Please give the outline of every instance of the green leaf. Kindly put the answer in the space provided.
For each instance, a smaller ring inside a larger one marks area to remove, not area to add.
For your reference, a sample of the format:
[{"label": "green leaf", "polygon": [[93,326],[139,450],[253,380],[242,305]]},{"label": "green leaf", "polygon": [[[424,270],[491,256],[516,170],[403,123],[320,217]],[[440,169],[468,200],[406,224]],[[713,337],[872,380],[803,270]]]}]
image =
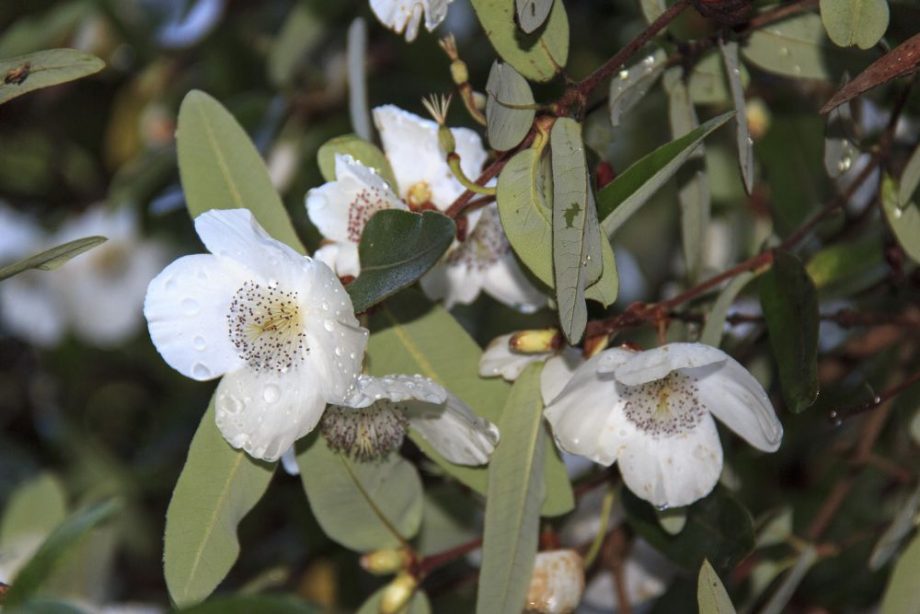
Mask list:
[{"label": "green leaf", "polygon": [[322,145],[317,152],[317,161],[323,178],[328,182],[335,181],[335,155],[340,154],[349,155],[357,161],[366,166],[373,169],[398,193],[398,187],[390,164],[383,152],[375,145],[353,134],[349,134],[333,138]]},{"label": "green leaf", "polygon": [[902,504],[898,506],[896,514],[891,523],[877,542],[869,558],[868,567],[871,571],[876,571],[882,568],[896,552],[904,540],[915,527],[917,518],[920,513],[920,485],[918,485],[913,492]]},{"label": "green leaf", "polygon": [[[713,105],[725,105],[730,102],[731,96],[724,65],[719,52],[713,51],[704,55],[700,61],[696,63],[690,73],[688,80],[688,87],[691,100],[696,104]],[[742,89],[746,88],[750,80],[750,75],[744,65],[739,65],[739,73]]]},{"label": "green leaf", "polygon": [[346,287],[357,313],[361,313],[417,280],[433,266],[450,246],[454,238],[456,230],[453,220],[437,212],[426,211],[420,214],[399,210],[382,210],[373,215],[366,225],[359,244],[361,271],[359,277]]},{"label": "green leaf", "polygon": [[654,54],[648,56],[628,69],[621,70],[619,74],[611,79],[609,89],[608,108],[611,124],[615,127],[619,125],[621,117],[641,101],[664,70],[665,66],[666,55],[661,49]]},{"label": "green leaf", "polygon": [[913,261],[920,263],[920,209],[915,202],[899,202],[898,197],[898,188],[895,181],[889,175],[885,175],[882,181],[881,194],[883,210],[887,221],[899,244]]},{"label": "green leaf", "polygon": [[0,104],[32,91],[75,80],[98,72],[106,65],[102,60],[90,54],[72,49],[52,49],[9,58],[0,59],[0,76],[4,77],[0,84]]},{"label": "green leaf", "polygon": [[670,535],[659,526],[654,507],[636,496],[626,488],[621,489],[622,502],[630,526],[642,537],[673,562],[689,571],[698,569],[707,558],[720,573],[728,572],[754,548],[754,537],[752,521],[747,510],[721,486],[717,486],[714,491],[688,508],[686,525],[678,535]]},{"label": "green leaf", "polygon": [[552,197],[552,181],[550,173],[545,173],[540,150],[529,148],[514,155],[505,166],[499,176],[497,188],[497,205],[503,228],[514,251],[528,269],[542,282],[550,288],[554,287],[552,253],[552,203],[546,201]]},{"label": "green leaf", "polygon": [[587,309],[585,301],[585,288],[599,278],[602,272],[603,260],[596,209],[590,188],[580,124],[569,118],[559,118],[553,125],[550,142],[552,153],[553,186],[553,262],[556,296],[561,327],[570,343],[575,344],[582,338],[587,321]]},{"label": "green leaf", "polygon": [[237,533],[238,525],[265,493],[274,471],[274,464],[254,460],[243,451],[233,449],[224,439],[216,425],[213,397],[190,444],[187,460],[177,482],[167,511],[164,541],[164,572],[170,596],[179,607],[189,606],[207,598],[224,578],[237,559],[240,549]]},{"label": "green leaf", "polygon": [[532,33],[544,23],[549,15],[553,5],[554,0],[515,0],[516,13],[518,24],[523,31],[528,34]]},{"label": "green leaf", "polygon": [[920,144],[914,150],[905,166],[900,178],[898,194],[898,199],[901,205],[915,200],[914,195],[920,182]]},{"label": "green leaf", "polygon": [[0,58],[40,51],[68,38],[83,20],[94,15],[98,9],[91,3],[81,0],[63,0],[47,6],[47,10],[37,7],[33,10],[19,12],[22,16],[12,23],[6,23],[0,37]]},{"label": "green leaf", "polygon": [[735,609],[718,575],[712,567],[708,560],[704,560],[698,575],[697,598],[700,614],[735,614]]},{"label": "green leaf", "polygon": [[[703,145],[701,144],[690,153],[685,167],[676,169],[680,215],[681,239],[688,281],[692,282],[697,279],[702,268],[703,247],[710,218],[711,198]],[[668,95],[669,115],[672,137],[680,138],[699,128],[699,121],[686,85],[681,76],[681,68],[673,68],[665,74],[663,82]]]},{"label": "green leaf", "polygon": [[51,532],[28,563],[20,570],[6,595],[4,606],[10,610],[25,603],[42,585],[50,576],[59,563],[72,549],[78,542],[94,528],[114,515],[120,508],[120,504],[114,500],[108,500],[73,514]]},{"label": "green leaf", "polygon": [[59,480],[52,473],[43,473],[18,486],[10,495],[3,512],[2,524],[0,522],[0,551],[17,539],[34,534],[46,536],[65,519],[67,512],[66,494]]},{"label": "green leaf", "polygon": [[772,268],[762,275],[760,282],[760,299],[768,330],[770,343],[778,369],[783,395],[788,408],[795,413],[799,413],[813,404],[818,395],[817,358],[819,318],[817,292],[805,269],[797,258],[785,251],[776,250]]},{"label": "green leaf", "polygon": [[603,269],[601,277],[598,281],[588,286],[585,291],[585,298],[589,300],[593,300],[600,303],[606,308],[613,304],[617,299],[619,287],[619,281],[614,252],[609,241],[605,236],[601,235],[600,240],[603,265]]},{"label": "green leaf", "polygon": [[311,50],[321,42],[324,32],[321,21],[307,4],[297,3],[293,7],[285,20],[281,30],[273,42],[268,55],[268,76],[274,86],[279,87],[290,86],[294,84],[297,69],[306,59]]},{"label": "green leaf", "polygon": [[518,30],[514,17],[515,8],[512,2],[505,0],[472,0],[472,5],[487,36],[501,58],[513,66],[522,76],[534,81],[549,81],[567,64],[569,45],[569,24],[562,0],[554,2],[544,27],[531,34],[523,34]]},{"label": "green leaf", "polygon": [[[404,609],[400,610],[398,614],[430,614],[431,608],[427,595],[422,590],[417,590],[413,595],[410,601]],[[377,591],[361,605],[355,614],[379,614],[380,610],[380,601],[386,586]]]},{"label": "green leaf", "polygon": [[752,33],[742,51],[742,55],[750,62],[765,70],[787,77],[824,80],[833,79],[847,67],[858,65],[859,56],[854,56],[853,52],[842,52],[827,39],[820,17],[812,13],[804,13],[759,29]]},{"label": "green leaf", "polygon": [[455,483],[446,482],[425,488],[423,517],[420,529],[415,541],[416,550],[422,555],[430,555],[442,552],[470,541],[480,536],[479,527],[479,508],[469,505],[469,492]]},{"label": "green leaf", "polygon": [[700,338],[701,343],[715,347],[719,347],[722,339],[727,313],[738,294],[756,275],[751,272],[744,272],[732,279],[721,291],[707,316]]},{"label": "green leaf", "polygon": [[878,43],[887,29],[889,20],[889,8],[886,0],[821,0],[819,5],[821,18],[830,39],[840,47],[857,46],[861,49],[869,49]]},{"label": "green leaf", "polygon": [[700,142],[732,117],[734,113],[730,112],[711,119],[684,136],[658,148],[633,164],[597,193],[598,215],[605,231],[609,237],[666,182],[672,177],[677,170],[693,153]]},{"label": "green leaf", "polygon": [[[445,309],[431,304],[417,291],[405,290],[390,299],[371,315],[369,327],[374,333],[370,336],[367,353],[369,374],[380,376],[395,373],[417,373],[432,379],[457,395],[479,415],[495,423],[499,423],[509,388],[501,379],[482,379],[478,374],[481,349]],[[575,506],[570,485],[558,453],[547,453],[543,468],[547,494],[542,511],[543,516],[556,516],[570,511]],[[444,460],[430,444],[410,430],[410,436],[415,444],[445,472],[480,494],[487,494],[488,468],[457,465]],[[554,448],[551,437],[547,432],[545,444]]]},{"label": "green leaf", "polygon": [[874,233],[870,233],[865,236],[845,243],[832,244],[813,255],[806,266],[806,270],[822,296],[826,296],[832,293],[836,295],[850,295],[868,287],[879,281],[887,275],[888,269],[883,257],[882,242],[879,236]]},{"label": "green leaf", "polygon": [[720,50],[722,54],[731,91],[733,104],[735,109],[736,139],[739,156],[739,164],[746,192],[751,195],[754,179],[754,168],[753,141],[749,134],[747,113],[738,57],[738,43],[734,41],[723,43],[720,38]]},{"label": "green leaf", "polygon": [[10,264],[0,268],[0,281],[9,278],[30,269],[49,271],[56,269],[71,259],[105,242],[107,238],[100,236],[93,236],[75,240],[39,253],[30,257]]},{"label": "green leaf", "polygon": [[318,614],[324,610],[308,603],[298,596],[292,595],[235,595],[214,599],[191,607],[178,610],[176,614],[249,614],[255,612],[262,614]]},{"label": "green leaf", "polygon": [[497,61],[492,65],[486,87],[486,110],[488,141],[495,150],[503,151],[511,149],[519,144],[529,132],[535,116],[534,98],[528,82],[510,65]]},{"label": "green leaf", "polygon": [[488,494],[485,513],[481,568],[477,599],[477,614],[516,612],[523,610],[537,550],[540,508],[544,493],[540,470],[543,460],[545,442],[543,436],[542,399],[540,393],[540,376],[543,365],[531,364],[520,375],[513,386],[499,424],[502,437],[491,459]]},{"label": "green leaf", "polygon": [[315,431],[297,446],[297,461],[300,468],[301,479],[315,517],[326,534],[335,541],[352,550],[365,551],[398,546],[415,535],[421,522],[423,505],[421,480],[414,466],[395,452],[383,460],[371,462],[356,461],[330,449],[325,439]]},{"label": "green leaf", "polygon": [[920,602],[917,598],[917,578],[920,578],[920,533],[917,533],[902,553],[895,565],[882,598],[881,609],[881,614],[920,614]]},{"label": "green leaf", "polygon": [[204,92],[195,90],[186,95],[181,105],[178,118],[177,143],[180,175],[189,212],[193,218],[208,210],[242,208],[249,209],[260,224],[272,237],[304,254],[304,249],[294,230],[286,210],[272,184],[263,160],[243,129],[219,102]]}]

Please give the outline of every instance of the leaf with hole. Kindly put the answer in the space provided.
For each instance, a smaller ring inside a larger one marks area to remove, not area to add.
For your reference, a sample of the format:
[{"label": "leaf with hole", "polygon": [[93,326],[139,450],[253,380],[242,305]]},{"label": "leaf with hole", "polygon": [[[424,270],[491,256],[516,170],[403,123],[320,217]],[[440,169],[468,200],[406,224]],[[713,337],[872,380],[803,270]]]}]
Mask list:
[{"label": "leaf with hole", "polygon": [[515,0],[516,14],[519,26],[525,33],[530,34],[539,28],[546,20],[553,6],[554,0]]}]

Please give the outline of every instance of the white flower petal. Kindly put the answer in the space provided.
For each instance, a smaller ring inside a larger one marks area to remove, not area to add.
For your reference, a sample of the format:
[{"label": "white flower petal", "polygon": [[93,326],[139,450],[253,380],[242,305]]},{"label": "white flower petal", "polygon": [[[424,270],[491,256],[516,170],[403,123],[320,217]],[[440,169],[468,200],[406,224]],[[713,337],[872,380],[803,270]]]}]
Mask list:
[{"label": "white flower petal", "polygon": [[0,318],[5,328],[15,336],[37,346],[50,347],[59,343],[64,334],[67,322],[65,306],[60,292],[49,283],[53,274],[33,271],[28,271],[0,283]]},{"label": "white flower petal", "polygon": [[618,421],[622,420],[622,412],[616,412],[615,408],[624,403],[618,392],[613,376],[597,373],[599,354],[578,367],[562,391],[544,410],[544,415],[552,426],[556,442],[565,451],[584,456],[598,463],[609,466],[615,461],[622,437]]},{"label": "white flower petal", "polygon": [[281,458],[281,463],[284,470],[288,475],[295,476],[300,476],[300,470],[296,460],[296,451],[293,445],[284,452]]},{"label": "white flower petal", "polygon": [[446,402],[437,404],[414,401],[407,403],[406,411],[412,428],[435,448],[444,458],[453,463],[464,465],[481,465],[487,463],[499,439],[499,432],[494,424],[478,416],[462,401],[454,395],[448,392]]},{"label": "white flower petal", "polygon": [[443,300],[445,308],[450,309],[456,304],[470,304],[478,297],[483,283],[484,275],[482,271],[473,267],[468,267],[463,264],[450,264],[443,260],[437,264],[420,279],[421,286],[427,297],[434,301]]},{"label": "white flower petal", "polygon": [[620,347],[618,348],[612,348],[605,350],[599,354],[598,369],[598,373],[612,373],[622,365],[636,355],[636,352],[625,348]]},{"label": "white flower petal", "polygon": [[479,366],[479,375],[483,377],[493,377],[501,375],[507,381],[513,381],[517,379],[529,363],[543,361],[550,357],[552,353],[526,354],[512,352],[510,348],[510,340],[513,334],[508,334],[497,337],[491,341],[481,356]]},{"label": "white flower petal", "polygon": [[635,494],[660,508],[686,506],[707,495],[717,483],[721,472],[723,459],[721,446],[713,419],[706,413],[693,429],[680,435],[665,437],[652,436],[639,429],[628,420],[622,412],[622,407],[617,407],[619,427],[624,434],[620,448],[617,452],[617,459],[624,482]]},{"label": "white flower petal", "polygon": [[426,29],[430,32],[446,18],[448,5],[453,0],[370,0],[371,8],[379,20],[387,27],[401,35],[404,31],[407,42],[411,42],[416,38],[420,22],[424,13]]},{"label": "white flower petal", "polygon": [[783,434],[783,429],[768,396],[758,381],[741,364],[728,356],[724,363],[693,369],[684,370],[685,374],[697,378],[696,385],[699,391],[699,397],[704,406],[727,426],[753,446],[763,451],[772,452],[779,448]]},{"label": "white flower petal", "polygon": [[448,394],[445,389],[431,379],[418,375],[389,375],[381,377],[375,377],[363,374],[358,376],[354,387],[341,405],[354,408],[368,407],[376,401],[386,399],[395,403],[412,399],[429,403],[440,404],[446,402]]},{"label": "white flower petal", "polygon": [[321,393],[322,388],[319,375],[308,368],[295,369],[282,373],[271,370],[257,371],[246,367],[227,374],[221,381],[216,392],[215,402],[217,426],[229,444],[235,448],[242,449],[255,458],[274,462],[299,439],[313,430],[323,414],[326,403]]},{"label": "white flower petal", "polygon": [[[440,151],[437,134],[437,124],[391,105],[374,108],[373,115],[387,157],[391,164],[399,189],[399,196],[405,199],[413,186],[424,181],[432,192],[431,202],[440,210],[446,210],[450,205],[465,189],[454,176],[447,164],[445,155]],[[475,179],[480,173],[487,156],[479,136],[473,131],[463,128],[453,128],[452,132],[456,143],[456,151],[461,157],[461,168],[468,177]]]},{"label": "white flower petal", "polygon": [[632,386],[646,383],[663,378],[673,370],[698,367],[724,362],[728,358],[727,354],[717,348],[699,343],[670,343],[654,349],[636,353],[622,365],[614,370],[614,374],[617,380],[625,385]]},{"label": "white flower petal", "polygon": [[230,339],[227,316],[233,294],[245,281],[246,271],[234,261],[206,254],[184,256],[172,263],[150,282],[144,305],[144,312],[152,342],[167,363],[185,376],[198,380],[209,380],[241,367],[243,363]]},{"label": "white flower petal", "polygon": [[393,208],[406,210],[406,206],[392,191],[386,182],[373,170],[354,160],[351,156],[338,154],[335,160],[336,180],[310,190],[306,198],[306,208],[311,221],[328,240],[357,243],[365,224],[376,211]]},{"label": "white flower petal", "polygon": [[498,301],[523,313],[533,313],[546,305],[546,296],[535,287],[526,276],[517,261],[512,252],[508,251],[493,265],[487,269],[483,284],[483,290]]},{"label": "white flower petal", "polygon": [[320,248],[313,254],[313,258],[325,264],[335,272],[337,276],[341,277],[350,276],[357,277],[360,272],[358,245],[350,242],[336,242],[325,245]]},{"label": "white flower petal", "polygon": [[541,395],[546,406],[559,395],[570,380],[575,371],[584,361],[582,354],[578,349],[566,346],[562,353],[548,358],[541,375]]}]

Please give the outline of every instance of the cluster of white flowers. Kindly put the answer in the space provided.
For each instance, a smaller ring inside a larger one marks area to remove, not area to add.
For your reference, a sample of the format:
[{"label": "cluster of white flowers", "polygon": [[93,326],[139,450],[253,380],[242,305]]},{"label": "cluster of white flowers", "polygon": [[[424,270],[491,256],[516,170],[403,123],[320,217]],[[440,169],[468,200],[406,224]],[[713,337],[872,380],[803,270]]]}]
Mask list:
[{"label": "cluster of white flowers", "polygon": [[11,334],[39,346],[48,347],[58,344],[69,330],[82,341],[100,347],[114,347],[137,333],[143,320],[141,310],[146,286],[166,261],[167,251],[163,245],[151,239],[142,239],[136,213],[128,208],[113,210],[97,205],[66,221],[56,233],[46,234],[33,219],[8,208],[0,206],[0,259],[6,262],[27,257],[44,250],[74,240],[95,235],[107,237],[107,242],[66,262],[59,271],[51,273],[28,271],[0,283],[0,321]]},{"label": "cluster of white flowers", "polygon": [[[337,155],[335,164],[336,180],[309,191],[306,200],[307,214],[328,241],[314,256],[331,266],[339,276],[357,276],[360,272],[358,245],[364,226],[375,212],[385,209],[417,210],[429,208],[445,211],[465,190],[450,169],[438,143],[438,124],[390,105],[374,108],[373,117],[397,184],[395,192],[375,171],[346,155]],[[546,299],[527,279],[517,262],[502,229],[495,204],[468,215],[468,235],[463,243],[456,242],[442,260],[421,279],[422,288],[431,299],[444,299],[446,306],[471,303],[483,291],[503,303],[525,312],[532,312],[545,304]],[[478,177],[486,159],[486,153],[479,136],[470,129],[456,128],[452,131],[463,172],[469,177]]]},{"label": "cluster of white flowers", "polygon": [[498,430],[432,381],[417,375],[375,378],[361,374],[368,332],[358,324],[350,298],[336,276],[325,263],[302,255],[268,235],[246,209],[208,211],[194,220],[197,233],[211,254],[185,256],[168,265],[149,285],[144,310],[153,342],[168,364],[187,377],[204,381],[223,376],[215,396],[216,424],[229,444],[261,460],[276,461],[295,441],[315,429],[326,412],[323,431],[332,446],[362,458],[380,457],[398,446],[409,424],[451,462],[473,465],[485,463],[498,440]]}]

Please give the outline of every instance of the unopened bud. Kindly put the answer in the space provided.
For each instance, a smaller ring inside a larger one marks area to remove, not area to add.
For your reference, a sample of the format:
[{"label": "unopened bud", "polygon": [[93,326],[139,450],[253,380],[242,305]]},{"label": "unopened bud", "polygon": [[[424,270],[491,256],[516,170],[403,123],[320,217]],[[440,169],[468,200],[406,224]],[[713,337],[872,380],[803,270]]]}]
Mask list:
[{"label": "unopened bud", "polygon": [[402,572],[388,585],[384,589],[379,602],[379,610],[380,614],[397,614],[402,611],[409,602],[417,588],[418,582],[412,575],[407,572]]},{"label": "unopened bud", "polygon": [[525,612],[535,614],[560,614],[573,612],[579,603],[584,589],[584,564],[582,558],[576,551],[569,549],[538,552],[534,564],[533,573],[527,595]]},{"label": "unopened bud", "polygon": [[367,572],[377,575],[391,574],[402,570],[406,568],[410,561],[409,553],[403,549],[385,549],[368,553],[363,555],[360,560],[360,564]]},{"label": "unopened bud", "polygon": [[465,83],[469,80],[469,72],[466,63],[459,59],[452,62],[450,66],[450,70],[453,82],[457,85],[461,85]]},{"label": "unopened bud", "polygon": [[562,337],[559,331],[554,328],[520,331],[511,336],[509,343],[510,349],[514,352],[525,354],[531,354],[546,353],[554,351],[560,348],[562,343]]},{"label": "unopened bud", "polygon": [[472,96],[474,105],[476,109],[480,110],[484,110],[486,106],[487,102],[487,97],[483,93],[479,92],[473,92]]},{"label": "unopened bud", "polygon": [[770,127],[771,119],[771,115],[769,109],[760,98],[752,98],[746,102],[746,109],[748,129],[752,139],[758,140],[764,136]]}]

